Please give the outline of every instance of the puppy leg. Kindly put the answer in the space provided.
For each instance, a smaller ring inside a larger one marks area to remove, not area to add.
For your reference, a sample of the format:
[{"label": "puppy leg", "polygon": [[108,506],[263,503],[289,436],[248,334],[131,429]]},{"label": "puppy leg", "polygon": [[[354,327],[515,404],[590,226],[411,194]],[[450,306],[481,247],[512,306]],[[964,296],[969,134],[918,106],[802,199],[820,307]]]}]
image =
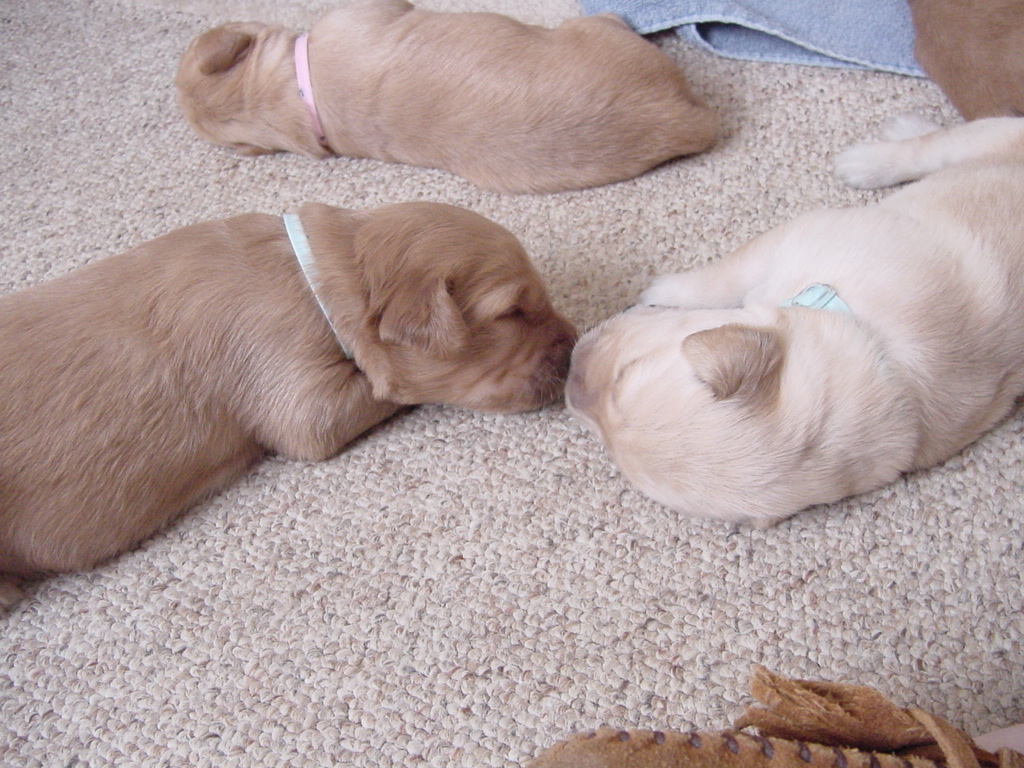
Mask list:
[{"label": "puppy leg", "polygon": [[982,159],[1024,160],[1024,119],[1013,117],[997,117],[973,121],[949,128],[918,134],[925,126],[924,121],[902,118],[890,126],[886,133],[898,140],[857,144],[840,153],[835,162],[836,174],[850,186],[869,189],[885,187],[919,179],[944,168],[971,160]]},{"label": "puppy leg", "polygon": [[723,308],[737,306],[742,293],[738,291],[732,281],[720,280],[716,282],[708,277],[708,271],[719,271],[706,267],[687,272],[658,276],[641,295],[638,303],[649,306],[674,307],[689,309]]},{"label": "puppy leg", "polygon": [[728,256],[687,272],[659,276],[641,295],[638,303],[653,306],[676,307],[687,309],[720,309],[740,307],[748,291],[767,277],[780,236],[776,229],[756,237]]},{"label": "puppy leg", "polygon": [[370,385],[365,376],[359,374],[352,377],[341,387],[328,384],[319,388],[307,389],[302,392],[303,404],[297,406],[285,417],[277,416],[264,426],[265,431],[263,443],[274,453],[289,460],[322,461],[337,455],[346,444],[396,412],[401,406],[395,403],[373,399]]},{"label": "puppy leg", "polygon": [[935,121],[922,115],[914,113],[904,113],[891,119],[884,124],[881,131],[881,139],[885,142],[897,142],[917,138],[942,129],[942,125]]}]

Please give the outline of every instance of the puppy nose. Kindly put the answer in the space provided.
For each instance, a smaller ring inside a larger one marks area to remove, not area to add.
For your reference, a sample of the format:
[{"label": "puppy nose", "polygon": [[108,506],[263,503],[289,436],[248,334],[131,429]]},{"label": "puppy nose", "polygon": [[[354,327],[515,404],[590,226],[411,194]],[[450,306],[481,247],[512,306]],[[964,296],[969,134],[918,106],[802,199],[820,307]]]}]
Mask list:
[{"label": "puppy nose", "polygon": [[578,335],[574,326],[562,317],[556,317],[550,329],[551,336],[547,348],[543,369],[558,381],[560,392],[568,374],[571,354]]},{"label": "puppy nose", "polygon": [[575,329],[572,325],[565,323],[552,346],[552,353],[553,357],[556,362],[560,377],[563,381],[568,374],[572,352],[578,337]]}]

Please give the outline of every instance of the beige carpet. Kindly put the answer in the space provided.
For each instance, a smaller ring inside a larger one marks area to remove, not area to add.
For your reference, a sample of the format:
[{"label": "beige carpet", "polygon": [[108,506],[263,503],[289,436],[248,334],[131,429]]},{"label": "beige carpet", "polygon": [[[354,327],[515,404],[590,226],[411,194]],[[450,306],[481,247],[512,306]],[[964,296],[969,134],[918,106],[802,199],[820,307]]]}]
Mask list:
[{"label": "beige carpet", "polygon": [[[595,442],[559,407],[512,418],[427,406],[384,424],[333,461],[313,465],[273,460],[145,546],[93,572],[41,581],[0,625],[0,764],[7,766],[515,766],[570,732],[599,725],[679,729],[724,727],[743,709],[752,664],[794,675],[875,685],[900,702],[929,708],[976,733],[1024,719],[1023,421],[1016,417],[946,464],[869,495],[809,512],[766,532],[683,519],[630,489]],[[522,238],[567,314],[585,327],[631,303],[651,276],[717,257],[770,226],[819,205],[859,204],[872,196],[842,188],[830,174],[830,157],[898,111],[921,110],[947,120],[954,116],[934,84],[899,76],[731,62],[688,49],[670,36],[659,39],[724,119],[729,134],[717,149],[624,184],[552,196],[509,196],[485,192],[442,172],[343,159],[319,163],[292,155],[245,159],[195,139],[176,111],[172,82],[178,55],[195,33],[228,18],[264,18],[304,27],[327,5],[269,0],[0,0],[0,292],[18,290],[187,223],[252,210],[276,213],[307,199],[362,208],[399,200],[433,199],[469,207],[509,227]],[[551,24],[579,12],[574,0],[425,0],[424,6],[442,10],[492,9]]]}]

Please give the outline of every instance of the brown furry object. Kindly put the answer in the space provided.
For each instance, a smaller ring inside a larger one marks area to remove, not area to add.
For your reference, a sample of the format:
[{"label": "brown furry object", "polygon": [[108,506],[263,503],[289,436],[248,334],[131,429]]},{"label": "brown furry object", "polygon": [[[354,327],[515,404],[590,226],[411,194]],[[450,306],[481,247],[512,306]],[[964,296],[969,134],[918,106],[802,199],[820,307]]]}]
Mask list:
[{"label": "brown furry object", "polygon": [[915,55],[921,65],[966,119],[1024,114],[1024,5],[1018,0],[909,0],[916,32]]},{"label": "brown furry object", "polygon": [[569,19],[556,30],[528,25],[494,13],[440,13],[417,9],[403,0],[362,0],[330,13],[312,27],[309,39],[310,71],[317,111],[326,135],[326,147],[317,141],[309,112],[297,89],[293,31],[257,23],[231,23],[201,34],[184,54],[177,78],[179,100],[188,121],[202,138],[249,154],[284,150],[321,158],[337,154],[447,169],[489,189],[513,192],[549,192],[593,186],[630,178],[674,157],[703,151],[716,142],[719,120],[691,91],[687,80],[673,60],[613,15]]},{"label": "brown furry object", "polygon": [[[1024,755],[1004,749],[995,754],[979,749],[967,735],[939,717],[915,708],[901,709],[872,688],[837,683],[791,680],[759,667],[755,671],[751,693],[765,706],[752,706],[736,724],[736,730],[717,732],[627,731],[607,727],[573,736],[544,752],[529,764],[529,768],[980,768],[1024,768]],[[760,731],[756,734],[739,730],[753,726]]]},{"label": "brown furry object", "polygon": [[[337,454],[345,444],[404,405],[434,402],[505,413],[537,408],[559,396],[575,329],[552,307],[546,289],[516,238],[504,228],[468,210],[432,203],[406,203],[360,212],[310,203],[299,211],[319,273],[320,306],[296,259],[281,217],[253,213],[186,227],[43,284],[0,298],[0,527],[0,573],[29,574],[87,568],[125,550],[237,477],[267,452],[302,460],[322,460]],[[331,323],[350,347],[354,360],[345,356],[332,332]]]}]

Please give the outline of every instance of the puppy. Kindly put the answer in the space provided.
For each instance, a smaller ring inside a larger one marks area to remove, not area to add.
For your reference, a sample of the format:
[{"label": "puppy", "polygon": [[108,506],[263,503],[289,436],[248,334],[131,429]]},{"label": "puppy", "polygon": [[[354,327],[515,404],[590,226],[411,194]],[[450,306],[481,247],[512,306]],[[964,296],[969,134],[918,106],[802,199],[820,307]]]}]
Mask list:
[{"label": "puppy", "polygon": [[915,28],[915,56],[928,74],[941,88],[954,106],[966,119],[1024,114],[1024,5],[1017,0],[909,0]]},{"label": "puppy", "polygon": [[587,187],[631,178],[668,159],[705,150],[716,141],[719,124],[714,114],[692,93],[684,75],[669,57],[612,15],[570,19],[556,30],[532,26],[493,13],[439,13],[417,9],[403,0],[363,0],[330,13],[314,25],[307,39],[284,29],[257,23],[231,23],[201,34],[184,53],[177,78],[179,101],[189,123],[202,138],[251,154],[285,150],[319,158],[342,155],[446,169],[484,187],[506,192],[549,192]]},{"label": "puppy", "polygon": [[1024,136],[1024,119],[993,118],[928,133],[917,120],[897,123],[886,142],[856,146],[838,158],[839,175],[859,187],[883,186],[928,176],[869,208],[812,212],[758,237],[729,257],[700,269],[660,278],[641,296],[642,305],[610,319],[584,336],[574,351],[566,396],[570,411],[601,438],[624,474],[652,498],[687,514],[768,525],[807,507],[878,488],[910,470],[929,467],[953,455],[1006,416],[1024,389]]},{"label": "puppy", "polygon": [[27,575],[87,568],[129,548],[240,475],[268,451],[296,460],[322,460],[337,454],[345,444],[404,405],[429,402],[514,413],[543,406],[560,395],[575,334],[571,324],[552,308],[546,289],[516,238],[504,228],[467,210],[434,203],[404,203],[363,212],[310,203],[288,218],[253,213],[187,227],[49,282],[0,298],[0,535],[0,573]]}]

